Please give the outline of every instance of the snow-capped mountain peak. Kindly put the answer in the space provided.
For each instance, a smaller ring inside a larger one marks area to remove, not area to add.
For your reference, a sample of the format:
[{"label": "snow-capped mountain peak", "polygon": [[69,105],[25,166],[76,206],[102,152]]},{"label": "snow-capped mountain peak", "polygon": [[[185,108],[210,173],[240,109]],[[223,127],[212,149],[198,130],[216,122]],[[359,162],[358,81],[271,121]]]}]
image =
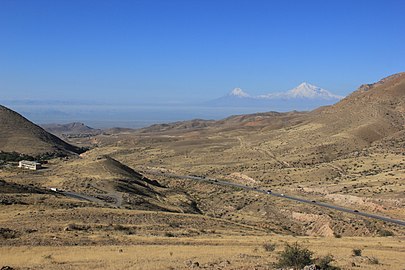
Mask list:
[{"label": "snow-capped mountain peak", "polygon": [[240,97],[249,97],[249,94],[248,94],[241,89],[239,88],[235,88],[227,95],[231,96]]},{"label": "snow-capped mountain peak", "polygon": [[312,99],[316,98],[327,99],[341,99],[342,97],[333,94],[326,90],[314,85],[310,84],[306,82],[302,83],[296,87],[286,92],[286,97],[293,98],[307,98]]},{"label": "snow-capped mountain peak", "polygon": [[267,94],[257,95],[250,95],[239,88],[235,88],[228,94],[217,99],[210,101],[210,105],[232,107],[230,106],[241,107],[267,107],[269,106],[276,110],[285,111],[289,108],[292,110],[309,110],[321,106],[330,105],[342,99],[344,97],[332,93],[324,89],[306,82],[303,82],[291,90],[279,92],[272,92]]}]

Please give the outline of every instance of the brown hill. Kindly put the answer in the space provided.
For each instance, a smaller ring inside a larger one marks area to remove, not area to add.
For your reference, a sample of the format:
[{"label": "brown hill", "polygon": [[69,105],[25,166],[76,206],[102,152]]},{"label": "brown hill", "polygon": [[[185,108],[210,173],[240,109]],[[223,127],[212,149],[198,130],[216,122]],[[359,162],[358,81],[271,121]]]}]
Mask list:
[{"label": "brown hill", "polygon": [[404,129],[405,119],[405,73],[398,73],[373,84],[362,85],[359,89],[335,105],[319,109],[313,112],[313,114],[318,122],[326,124],[331,127],[329,131],[335,134],[344,132],[363,145],[376,141]]},{"label": "brown hill", "polygon": [[65,154],[78,153],[79,149],[76,147],[67,143],[55,136],[45,131],[45,130],[31,122],[19,114],[5,107],[0,105],[0,151],[9,152],[16,152],[31,155],[40,155],[46,153],[60,153]]},{"label": "brown hill", "polygon": [[72,159],[60,166],[54,169],[50,177],[53,185],[65,190],[73,191],[91,196],[119,207],[130,209],[145,210],[151,210],[177,212],[200,213],[193,202],[186,193],[178,189],[167,188],[163,186],[155,180],[150,179],[117,160],[108,156],[99,156],[95,153],[90,151],[76,159]]},{"label": "brown hill", "polygon": [[55,135],[70,134],[81,134],[96,135],[101,133],[101,130],[92,128],[88,126],[83,123],[77,122],[72,122],[74,123],[62,124],[45,124],[40,126],[45,129],[47,131]]}]

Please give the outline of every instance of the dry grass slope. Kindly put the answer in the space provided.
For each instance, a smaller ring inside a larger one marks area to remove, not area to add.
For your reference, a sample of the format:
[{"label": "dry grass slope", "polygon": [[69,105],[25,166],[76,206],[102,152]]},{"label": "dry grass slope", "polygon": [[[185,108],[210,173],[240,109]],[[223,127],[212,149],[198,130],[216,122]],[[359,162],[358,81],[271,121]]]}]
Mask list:
[{"label": "dry grass slope", "polygon": [[40,127],[34,124],[19,114],[5,107],[0,105],[0,151],[9,152],[17,152],[35,156],[46,153],[53,153],[57,152],[66,154],[71,153],[77,153],[80,149],[63,141],[57,137],[47,132]]}]

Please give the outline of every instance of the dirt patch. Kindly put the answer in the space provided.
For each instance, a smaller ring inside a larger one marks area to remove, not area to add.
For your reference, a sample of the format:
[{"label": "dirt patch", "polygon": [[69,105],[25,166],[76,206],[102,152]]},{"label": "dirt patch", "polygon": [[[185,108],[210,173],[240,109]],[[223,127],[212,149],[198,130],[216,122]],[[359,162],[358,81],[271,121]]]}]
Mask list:
[{"label": "dirt patch", "polygon": [[241,173],[235,172],[233,173],[231,173],[228,177],[234,181],[235,182],[242,184],[249,185],[253,186],[253,185],[257,184],[257,181],[250,177]]},{"label": "dirt patch", "polygon": [[358,196],[349,195],[337,194],[329,194],[324,197],[327,199],[329,199],[339,204],[343,205],[354,206],[352,205],[359,206],[360,206],[367,209],[371,211],[383,211],[384,207],[371,201],[371,199],[358,197]]},{"label": "dirt patch", "polygon": [[293,219],[303,222],[308,224],[306,234],[312,236],[323,236],[330,237],[334,236],[334,232],[330,226],[331,220],[330,216],[311,214],[307,214],[303,213],[293,212],[292,215]]}]

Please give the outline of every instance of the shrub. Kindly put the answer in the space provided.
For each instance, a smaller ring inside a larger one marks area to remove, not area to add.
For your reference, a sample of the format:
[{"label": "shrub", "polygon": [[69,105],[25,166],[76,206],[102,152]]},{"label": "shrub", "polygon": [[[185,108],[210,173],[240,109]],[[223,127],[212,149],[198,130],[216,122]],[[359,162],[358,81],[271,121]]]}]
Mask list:
[{"label": "shrub", "polygon": [[280,254],[279,259],[277,266],[282,268],[285,267],[291,267],[295,269],[301,269],[307,265],[309,265],[313,263],[313,259],[312,258],[313,252],[306,248],[301,246],[296,242],[297,243],[295,243],[291,245],[287,243],[284,249]]},{"label": "shrub", "polygon": [[369,263],[372,264],[377,264],[375,265],[379,264],[379,260],[375,257],[371,257],[370,259],[369,257]]},{"label": "shrub", "polygon": [[362,250],[360,249],[353,249],[352,252],[353,252],[353,256],[362,256]]},{"label": "shrub", "polygon": [[331,255],[326,255],[326,256],[318,258],[316,261],[320,269],[325,270],[338,270],[341,268],[334,266],[330,265],[334,260],[333,256]]},{"label": "shrub", "polygon": [[384,237],[390,236],[394,236],[394,233],[392,231],[386,230],[381,230],[377,233],[381,236]]},{"label": "shrub", "polygon": [[130,230],[130,228],[122,225],[120,224],[115,224],[117,225],[113,225],[113,229],[119,231],[126,231]]},{"label": "shrub", "polygon": [[7,228],[0,228],[0,239],[13,239],[18,237],[19,235],[19,233],[11,229]]},{"label": "shrub", "polygon": [[83,225],[72,223],[70,225],[69,223],[65,229],[67,231],[85,231],[90,229],[91,227],[87,225]]},{"label": "shrub", "polygon": [[43,255],[42,257],[45,259],[49,260],[53,259],[53,258],[52,254],[48,254],[50,255]]},{"label": "shrub", "polygon": [[265,243],[263,246],[263,247],[265,250],[266,251],[271,252],[275,250],[276,245],[273,243]]},{"label": "shrub", "polygon": [[131,235],[135,233],[136,231],[137,230],[133,227],[126,226],[119,224],[117,224],[112,226],[113,228],[113,230],[118,231],[124,234]]},{"label": "shrub", "polygon": [[6,162],[17,162],[23,160],[31,160],[31,161],[35,159],[34,157],[27,155],[15,152],[6,152],[0,151],[0,160],[2,160]]},{"label": "shrub", "polygon": [[164,235],[166,237],[175,237],[175,235],[173,233],[169,232],[165,232]]}]

